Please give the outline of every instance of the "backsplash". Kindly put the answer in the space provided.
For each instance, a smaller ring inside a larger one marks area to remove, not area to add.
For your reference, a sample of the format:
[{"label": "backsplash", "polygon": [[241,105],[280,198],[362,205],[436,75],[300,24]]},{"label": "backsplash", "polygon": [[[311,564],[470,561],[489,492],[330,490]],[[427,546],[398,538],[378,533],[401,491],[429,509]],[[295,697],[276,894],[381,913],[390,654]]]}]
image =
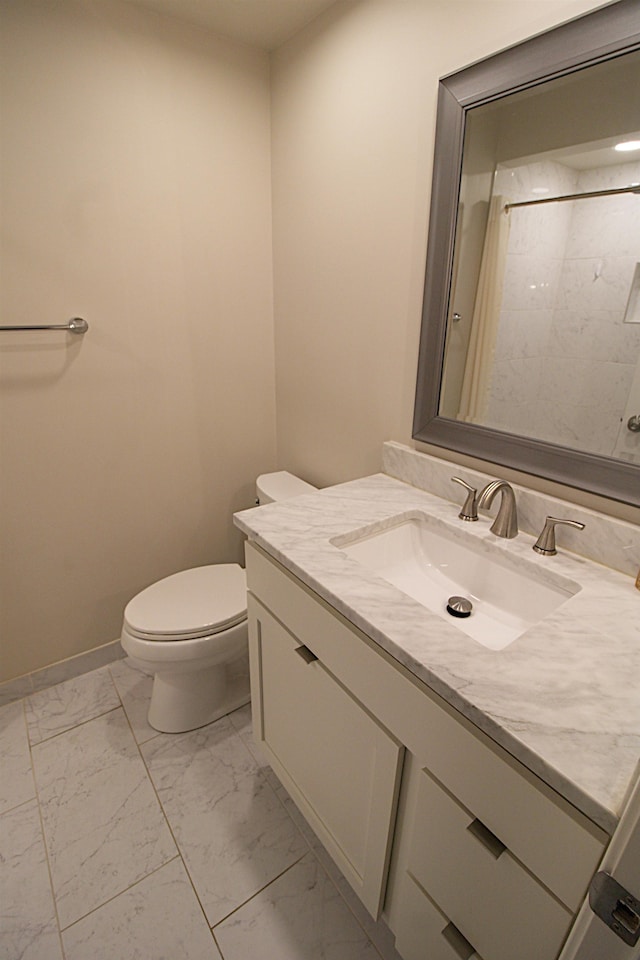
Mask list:
[{"label": "backsplash", "polygon": [[[566,526],[557,529],[558,551],[566,550],[607,566],[635,578],[640,567],[640,526],[602,514],[587,508],[512,483],[517,499],[519,528],[537,538],[548,515],[585,523],[585,530],[577,531]],[[451,476],[458,476],[480,489],[500,473],[488,474],[425,454],[393,441],[383,444],[383,473],[449,501],[462,504],[462,490],[451,482]]]}]

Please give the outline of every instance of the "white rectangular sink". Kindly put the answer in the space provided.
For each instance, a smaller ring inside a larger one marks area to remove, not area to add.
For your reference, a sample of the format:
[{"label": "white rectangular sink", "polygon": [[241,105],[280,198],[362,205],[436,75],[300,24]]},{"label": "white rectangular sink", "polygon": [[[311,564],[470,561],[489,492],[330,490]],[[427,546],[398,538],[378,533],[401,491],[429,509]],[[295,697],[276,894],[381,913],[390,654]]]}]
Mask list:
[{"label": "white rectangular sink", "polygon": [[[498,546],[463,531],[455,531],[437,519],[424,514],[400,518],[393,526],[377,531],[365,531],[354,541],[351,536],[338,538],[332,542],[348,555],[489,649],[500,651],[579,591],[579,585],[550,571],[541,571],[535,562],[512,556]],[[468,598],[473,606],[467,618],[453,617],[447,610],[448,600],[454,596]]]}]

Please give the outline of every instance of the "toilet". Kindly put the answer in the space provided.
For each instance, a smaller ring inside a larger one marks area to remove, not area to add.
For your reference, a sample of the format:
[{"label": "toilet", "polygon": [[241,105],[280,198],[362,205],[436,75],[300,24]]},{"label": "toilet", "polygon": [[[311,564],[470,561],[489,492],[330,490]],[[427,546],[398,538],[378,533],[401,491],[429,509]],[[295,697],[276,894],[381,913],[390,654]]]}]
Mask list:
[{"label": "toilet", "polygon": [[[175,573],[147,587],[126,605],[120,642],[132,666],[155,676],[147,721],[159,732],[176,733],[195,729],[211,722],[247,703],[250,698],[248,664],[248,632],[245,571],[237,564],[213,564]],[[285,471],[261,475],[256,482],[257,504],[264,504],[315,491],[315,487]]]}]

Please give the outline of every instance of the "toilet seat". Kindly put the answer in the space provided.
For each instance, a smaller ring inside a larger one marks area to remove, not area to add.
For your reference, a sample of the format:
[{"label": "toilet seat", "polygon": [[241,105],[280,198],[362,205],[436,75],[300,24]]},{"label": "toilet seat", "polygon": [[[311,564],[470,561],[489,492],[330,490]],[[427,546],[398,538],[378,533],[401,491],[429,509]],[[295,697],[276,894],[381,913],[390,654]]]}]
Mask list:
[{"label": "toilet seat", "polygon": [[182,571],[165,578],[146,588],[129,602],[124,612],[124,628],[130,636],[153,642],[187,641],[218,634],[243,622],[247,618],[246,581],[245,571],[237,564],[215,564]]}]

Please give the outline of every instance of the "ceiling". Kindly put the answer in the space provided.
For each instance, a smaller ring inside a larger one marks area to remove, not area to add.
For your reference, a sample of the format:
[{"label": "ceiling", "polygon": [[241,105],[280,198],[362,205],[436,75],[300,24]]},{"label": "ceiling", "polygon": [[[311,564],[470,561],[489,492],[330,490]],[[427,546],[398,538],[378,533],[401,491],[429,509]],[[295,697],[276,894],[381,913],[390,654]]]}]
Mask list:
[{"label": "ceiling", "polygon": [[139,6],[211,29],[224,36],[268,51],[273,50],[331,6],[345,0],[127,0]]}]

